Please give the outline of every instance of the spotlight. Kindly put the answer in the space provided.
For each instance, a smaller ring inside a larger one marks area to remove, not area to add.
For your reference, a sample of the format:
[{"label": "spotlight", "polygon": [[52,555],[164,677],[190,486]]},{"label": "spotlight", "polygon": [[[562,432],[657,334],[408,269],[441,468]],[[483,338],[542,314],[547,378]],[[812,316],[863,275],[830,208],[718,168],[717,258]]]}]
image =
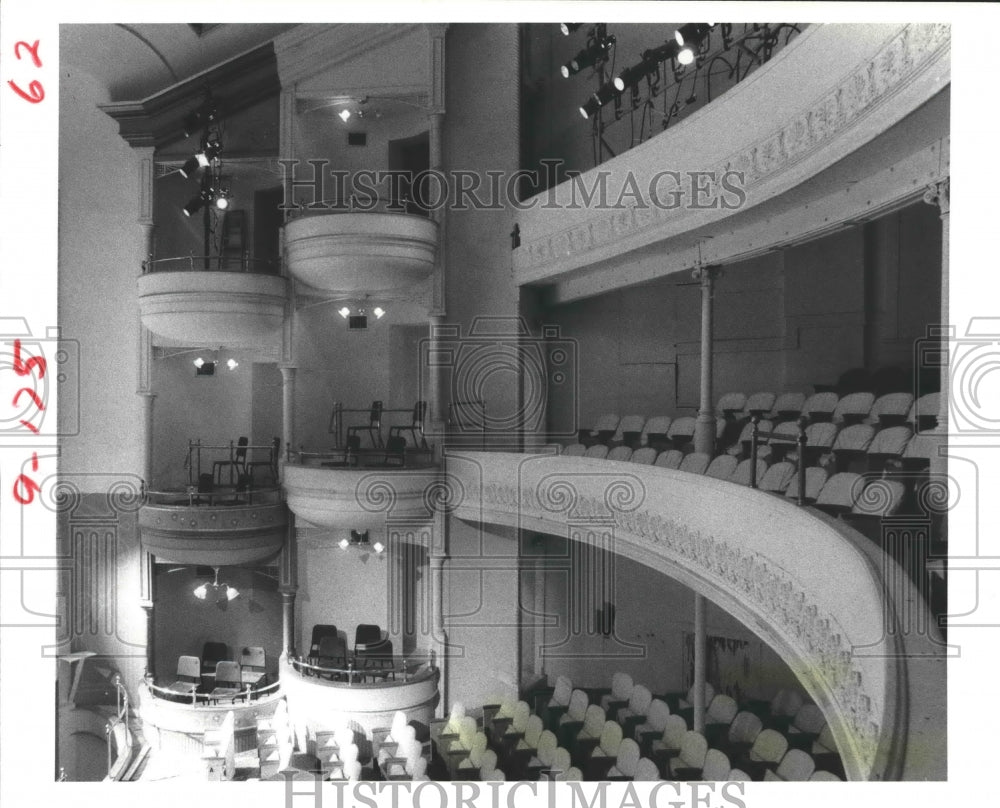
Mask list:
[{"label": "spotlight", "polygon": [[381,542],[377,541],[372,545],[372,548],[376,554],[381,554],[385,548]]},{"label": "spotlight", "polygon": [[338,546],[342,549],[347,549],[350,543],[347,538],[343,538],[338,542]]},{"label": "spotlight", "polygon": [[186,178],[190,177],[202,167],[200,162],[196,156],[192,156],[187,160],[179,171],[182,176]]},{"label": "spotlight", "polygon": [[350,308],[345,306],[338,310],[338,312],[342,318],[347,319],[351,312]]},{"label": "spotlight", "polygon": [[567,78],[585,69],[607,59],[608,52],[615,41],[614,36],[607,36],[602,39],[597,40],[583,49],[571,60],[561,67],[562,75]]},{"label": "spotlight", "polygon": [[377,319],[381,319],[386,313],[386,311],[380,307],[376,307],[373,309],[373,313]]},{"label": "spotlight", "polygon": [[201,357],[197,357],[193,362],[196,368],[201,368],[205,364],[205,360]]},{"label": "spotlight", "polygon": [[678,46],[695,45],[708,34],[712,27],[714,27],[714,23],[689,23],[676,30],[674,34],[674,38]]},{"label": "spotlight", "polygon": [[239,596],[239,591],[235,588],[231,586],[226,586],[225,591],[225,595],[227,600],[231,601]]},{"label": "spotlight", "polygon": [[638,64],[623,71],[613,81],[616,90],[622,92],[630,87],[634,86],[646,76],[653,72],[657,69],[658,62],[650,60],[645,60]]},{"label": "spotlight", "polygon": [[203,583],[194,589],[193,593],[195,597],[201,600],[205,600],[207,595],[207,585]]},{"label": "spotlight", "polygon": [[595,96],[591,96],[579,109],[580,112],[583,118],[588,119],[600,109],[601,105],[597,100]]},{"label": "spotlight", "polygon": [[338,114],[342,121],[346,123],[350,118],[352,114],[349,109],[342,109]]},{"label": "spotlight", "polygon": [[213,197],[216,208],[220,210],[227,210],[230,204],[230,192],[226,189],[221,189],[214,193]]},{"label": "spotlight", "polygon": [[184,206],[183,211],[185,215],[189,217],[202,208],[205,201],[204,196],[200,194],[193,198]]},{"label": "spotlight", "polygon": [[240,364],[233,358],[229,358],[226,363],[229,370],[232,371],[236,369]]},{"label": "spotlight", "polygon": [[580,28],[582,24],[578,23],[561,23],[560,26],[561,33],[565,36],[568,36],[575,31]]},{"label": "spotlight", "polygon": [[684,47],[678,52],[677,59],[681,65],[689,65],[694,61],[695,57],[694,53],[690,47]]},{"label": "spotlight", "polygon": [[182,126],[185,138],[188,137],[196,130],[200,127],[202,120],[202,113],[199,111],[195,111],[190,113],[183,119]]}]

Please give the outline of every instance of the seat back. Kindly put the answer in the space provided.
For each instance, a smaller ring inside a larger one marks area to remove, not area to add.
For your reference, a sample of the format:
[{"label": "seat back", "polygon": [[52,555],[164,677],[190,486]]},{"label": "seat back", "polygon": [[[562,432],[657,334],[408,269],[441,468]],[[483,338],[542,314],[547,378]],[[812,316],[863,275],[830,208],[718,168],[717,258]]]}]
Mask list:
[{"label": "seat back", "polygon": [[722,781],[727,779],[731,766],[728,756],[723,752],[717,749],[712,748],[707,750],[705,757],[701,778],[700,779],[706,781]]},{"label": "seat back", "polygon": [[576,443],[565,446],[561,451],[561,455],[569,457],[579,457],[584,455],[588,449],[583,443]]},{"label": "seat back", "polygon": [[759,716],[748,711],[740,711],[736,715],[730,725],[728,733],[729,742],[752,744],[763,729],[763,725]]},{"label": "seat back", "polygon": [[734,473],[738,464],[737,459],[731,455],[723,454],[712,459],[705,471],[705,476],[722,480],[728,480]]},{"label": "seat back", "polygon": [[524,731],[524,742],[531,748],[536,748],[544,728],[543,722],[539,716],[534,714],[528,716]]},{"label": "seat back", "polygon": [[576,721],[584,721],[589,703],[589,697],[583,690],[575,689],[572,693],[566,715],[567,720]]},{"label": "seat back", "polygon": [[680,752],[680,757],[685,767],[700,768],[704,766],[705,758],[708,748],[706,739],[701,733],[693,730],[687,730],[681,741]]},{"label": "seat back", "polygon": [[[709,705],[715,696],[714,687],[708,682],[704,682],[704,704]],[[698,684],[692,684],[686,695],[686,699],[688,703],[693,704],[696,690]]]},{"label": "seat back", "polygon": [[238,438],[237,445],[234,455],[235,462],[238,464],[242,464],[245,462],[247,455],[249,440],[248,436],[242,436]]},{"label": "seat back", "polygon": [[817,738],[813,746],[813,754],[828,752],[835,752],[837,748],[833,735],[832,729],[829,724],[824,724],[820,730]]},{"label": "seat back", "polygon": [[556,677],[556,680],[553,693],[549,703],[553,705],[562,706],[566,706],[569,704],[573,691],[572,683],[570,679],[561,675]]},{"label": "seat back", "polygon": [[[633,689],[632,693],[629,699],[629,710],[638,715],[646,715],[650,708],[652,701],[652,695],[649,689],[643,685],[636,685]],[[669,707],[667,713],[669,716]]]},{"label": "seat back", "polygon": [[817,735],[820,733],[826,723],[823,713],[817,705],[813,703],[805,703],[797,712],[793,721],[793,726],[800,731]]},{"label": "seat back", "polygon": [[836,506],[851,509],[854,503],[855,498],[859,495],[863,481],[860,475],[852,472],[841,472],[830,477],[823,486],[816,500],[816,506]]},{"label": "seat back", "polygon": [[914,401],[913,395],[908,392],[889,392],[876,399],[869,413],[869,418],[872,423],[878,423],[884,421],[888,423],[898,423],[906,418]]},{"label": "seat back", "polygon": [[809,425],[806,429],[806,436],[807,448],[822,449],[831,449],[838,431],[838,425],[827,422],[823,422]]},{"label": "seat back", "polygon": [[620,420],[617,414],[610,413],[602,415],[597,419],[593,430],[599,434],[608,433],[608,438],[617,431]]},{"label": "seat back", "polygon": [[866,451],[875,435],[875,429],[869,424],[855,424],[846,427],[838,433],[832,447],[832,451]]},{"label": "seat back", "polygon": [[729,725],[733,720],[737,713],[737,705],[735,700],[730,696],[723,694],[717,694],[712,700],[707,709],[706,716],[707,723],[716,723]]},{"label": "seat back", "polygon": [[830,418],[836,409],[839,399],[838,394],[831,392],[822,392],[811,395],[804,403],[802,407],[802,413],[807,415],[813,420],[821,420]]},{"label": "seat back", "polygon": [[608,455],[609,451],[608,447],[603,444],[596,444],[590,447],[585,451],[584,456],[588,458],[601,459],[606,459]]},{"label": "seat back", "polygon": [[747,396],[741,392],[730,392],[722,395],[719,399],[716,408],[716,412],[720,415],[734,415],[743,411],[747,401]]},{"label": "seat back", "polygon": [[622,775],[634,778],[640,758],[640,750],[638,744],[630,738],[626,738],[621,740],[618,748],[615,766]]},{"label": "seat back", "polygon": [[696,474],[704,474],[712,458],[708,454],[696,452],[686,455],[683,459],[679,467],[680,471]]},{"label": "seat back", "polygon": [[531,707],[526,701],[518,701],[513,711],[511,726],[514,732],[524,733],[531,713]]},{"label": "seat back", "polygon": [[319,646],[315,655],[321,663],[334,667],[346,667],[347,661],[347,655],[346,644],[340,637],[334,636],[324,636],[321,640]]},{"label": "seat back", "polygon": [[201,656],[202,664],[210,669],[214,667],[217,662],[229,659],[229,648],[225,643],[221,642],[208,641],[204,643]]},{"label": "seat back", "polygon": [[645,782],[656,781],[660,780],[659,770],[656,764],[648,758],[641,757],[636,765],[633,780]]},{"label": "seat back", "polygon": [[653,416],[647,420],[643,428],[641,440],[642,445],[652,445],[656,442],[666,439],[672,420],[671,416]]},{"label": "seat back", "polygon": [[670,449],[662,452],[658,455],[654,463],[655,466],[673,469],[679,469],[684,457],[683,453],[679,450],[675,449]]},{"label": "seat back", "polygon": [[200,680],[201,672],[201,662],[198,657],[185,655],[178,658],[177,671],[177,676],[179,680],[196,682]]},{"label": "seat back", "polygon": [[551,768],[556,771],[564,774],[568,772],[571,767],[571,759],[569,751],[561,747],[556,747],[552,756]]},{"label": "seat back", "polygon": [[628,700],[630,697],[634,688],[633,678],[628,673],[620,672],[613,673],[611,688],[611,695],[614,700]]},{"label": "seat back", "polygon": [[852,508],[852,513],[880,516],[893,516],[901,506],[906,491],[904,484],[897,480],[885,479],[874,479],[869,482],[855,499]]},{"label": "seat back", "polygon": [[613,720],[606,720],[601,731],[598,745],[607,756],[612,756],[616,757],[620,746],[623,741],[622,726]]},{"label": "seat back", "polygon": [[[809,467],[805,469],[805,496],[807,500],[815,501],[826,483],[828,478],[826,470],[819,467]],[[795,472],[790,480],[785,492],[786,497],[795,499],[798,495],[798,472]]]},{"label": "seat back", "polygon": [[633,453],[633,450],[627,446],[618,446],[608,452],[606,456],[608,460],[623,462],[629,461]]},{"label": "seat back", "polygon": [[[748,458],[740,463],[729,478],[729,481],[738,485],[749,486],[751,479],[751,471],[754,467],[753,460]],[[763,460],[757,460],[755,479],[759,488],[760,483],[768,468],[767,463]]]},{"label": "seat back", "polygon": [[335,637],[339,636],[336,625],[330,624],[314,624],[312,631],[310,646],[310,655],[313,656],[317,655],[320,643],[324,636],[330,636]]},{"label": "seat back", "polygon": [[670,715],[670,710],[665,701],[658,699],[652,699],[646,714],[646,722],[652,730],[658,731],[662,732]]},{"label": "seat back", "polygon": [[932,392],[922,396],[915,401],[906,420],[913,426],[915,432],[922,432],[932,428],[936,424],[940,406],[940,392]]},{"label": "seat back", "polygon": [[765,471],[763,475],[758,477],[758,486],[760,490],[770,492],[776,492],[781,493],[785,492],[791,480],[795,473],[795,468],[789,461],[781,461],[769,467]]},{"label": "seat back", "polygon": [[687,725],[685,719],[679,715],[671,714],[666,721],[662,738],[663,744],[669,748],[679,748],[684,735],[687,731]]},{"label": "seat back", "polygon": [[370,645],[379,643],[382,639],[382,631],[379,625],[373,624],[360,624],[356,627],[354,643],[356,650],[358,645]]},{"label": "seat back", "polygon": [[841,778],[829,771],[817,770],[809,777],[809,781],[819,781],[842,782]]},{"label": "seat back", "polygon": [[800,782],[809,780],[815,769],[815,763],[809,754],[799,749],[790,749],[784,756],[778,766],[776,773],[782,780]]},{"label": "seat back", "polygon": [[604,710],[597,704],[592,704],[587,707],[584,718],[584,726],[582,730],[588,737],[599,737],[606,720],[606,715]]},{"label": "seat back", "polygon": [[787,739],[779,732],[773,729],[763,729],[755,740],[749,754],[751,760],[759,762],[765,762],[778,763],[786,753],[788,745]]},{"label": "seat back", "polygon": [[217,687],[227,686],[240,688],[241,684],[241,672],[239,663],[232,661],[219,661],[216,665],[216,671],[215,682]]},{"label": "seat back", "polygon": [[554,733],[549,730],[544,730],[541,734],[538,741],[536,754],[539,760],[547,767],[551,766],[555,751],[558,746],[558,742]]},{"label": "seat back", "polygon": [[797,418],[803,410],[806,398],[804,394],[799,392],[786,392],[780,394],[774,404],[772,410],[769,414],[771,418],[781,418],[786,420],[789,418]]},{"label": "seat back", "polygon": [[852,392],[844,396],[838,403],[833,413],[832,421],[843,421],[855,418],[868,417],[874,402],[874,394],[869,392]]},{"label": "seat back", "polygon": [[912,437],[912,432],[909,426],[893,426],[881,429],[875,435],[868,448],[868,454],[873,455],[890,455],[898,457],[902,455]]},{"label": "seat back", "polygon": [[657,456],[657,450],[651,447],[644,447],[634,451],[629,458],[630,462],[641,465],[653,465]]},{"label": "seat back", "polygon": [[689,438],[693,436],[695,431],[695,418],[691,416],[683,416],[673,420],[668,429],[667,436],[672,439],[680,437],[685,437]]},{"label": "seat back", "polygon": [[385,463],[388,464],[392,463],[401,465],[405,465],[405,452],[407,444],[405,439],[402,435],[394,434],[389,437],[385,444]]},{"label": "seat back", "polygon": [[242,648],[240,663],[242,667],[264,668],[266,664],[265,650],[261,647],[250,646]]},{"label": "seat back", "polygon": [[770,412],[775,403],[775,393],[762,391],[754,393],[747,397],[744,412],[749,416],[757,413],[762,415]]},{"label": "seat back", "polygon": [[638,445],[641,437],[646,420],[645,416],[639,415],[626,415],[621,420],[618,426],[617,432],[614,437],[615,440],[624,442],[628,446],[633,447]]},{"label": "seat back", "polygon": [[381,421],[383,409],[383,402],[380,400],[376,400],[372,402],[369,415],[369,426],[373,428],[377,428],[381,425]]}]

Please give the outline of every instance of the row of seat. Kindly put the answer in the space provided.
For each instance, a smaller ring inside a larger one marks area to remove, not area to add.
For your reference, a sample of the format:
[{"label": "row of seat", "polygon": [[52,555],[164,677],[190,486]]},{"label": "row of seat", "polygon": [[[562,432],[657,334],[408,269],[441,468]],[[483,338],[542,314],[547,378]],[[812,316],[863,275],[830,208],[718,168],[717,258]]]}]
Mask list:
[{"label": "row of seat", "polygon": [[[850,425],[860,423],[882,427],[909,424],[914,432],[923,432],[936,426],[940,393],[930,393],[915,399],[911,393],[899,392],[886,394],[876,399],[872,393],[851,393],[841,398],[835,393],[816,393],[808,397],[801,393],[784,393],[778,396],[768,391],[747,396],[742,393],[728,393],[720,398],[716,411],[716,440],[722,440],[728,427],[734,424],[741,425],[753,416],[776,425],[807,417],[812,424],[823,423]],[[692,416],[655,416],[606,414],[599,417],[592,425],[579,431],[579,442],[588,447],[595,444],[622,445],[635,449],[646,446],[673,445],[678,449],[694,435],[696,418]]]}]

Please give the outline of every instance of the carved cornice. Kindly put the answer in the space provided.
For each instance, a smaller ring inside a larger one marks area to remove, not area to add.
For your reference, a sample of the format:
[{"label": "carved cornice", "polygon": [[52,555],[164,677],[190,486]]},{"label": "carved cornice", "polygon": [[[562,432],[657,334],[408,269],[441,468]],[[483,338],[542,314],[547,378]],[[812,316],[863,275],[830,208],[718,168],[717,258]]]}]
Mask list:
[{"label": "carved cornice", "polygon": [[133,147],[154,147],[159,149],[184,138],[182,124],[184,117],[204,101],[208,90],[213,94],[222,115],[232,115],[278,93],[280,89],[274,50],[270,42],[148,98],[138,101],[103,104],[100,108],[119,123],[119,135]]}]

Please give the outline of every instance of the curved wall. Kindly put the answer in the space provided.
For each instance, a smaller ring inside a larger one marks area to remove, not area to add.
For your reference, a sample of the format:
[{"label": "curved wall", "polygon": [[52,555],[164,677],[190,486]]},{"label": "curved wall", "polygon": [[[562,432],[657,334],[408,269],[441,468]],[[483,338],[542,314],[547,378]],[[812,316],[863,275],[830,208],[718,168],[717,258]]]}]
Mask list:
[{"label": "curved wall", "polygon": [[[674,577],[730,612],[772,645],[800,680],[830,722],[850,779],[899,778],[905,755],[915,753],[894,734],[907,728],[907,673],[902,641],[896,630],[894,603],[887,603],[882,569],[847,536],[848,530],[810,511],[754,490],[716,480],[665,469],[577,458],[465,452],[449,456],[448,477],[465,492],[455,516],[471,521],[509,526],[584,539],[587,532],[610,536],[614,551]],[[944,726],[944,715],[935,715],[936,726]]]}]

